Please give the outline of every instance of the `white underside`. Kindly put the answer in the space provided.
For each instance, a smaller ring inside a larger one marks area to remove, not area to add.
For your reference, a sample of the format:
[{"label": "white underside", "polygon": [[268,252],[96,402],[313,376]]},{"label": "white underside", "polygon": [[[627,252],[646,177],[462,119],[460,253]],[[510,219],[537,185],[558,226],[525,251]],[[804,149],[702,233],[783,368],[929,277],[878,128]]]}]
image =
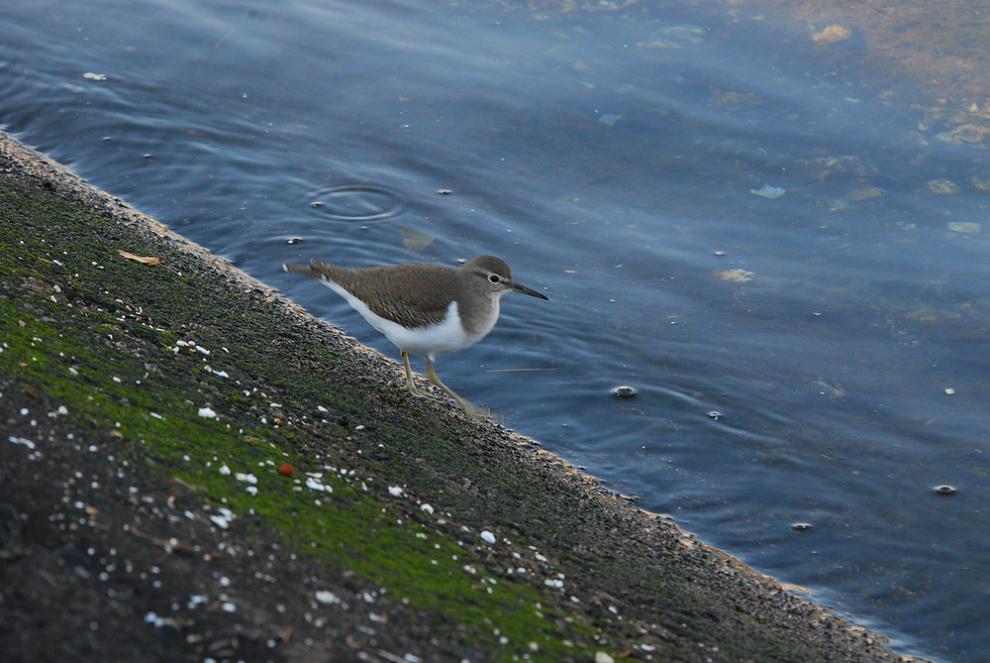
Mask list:
[{"label": "white underside", "polygon": [[441,323],[411,330],[376,314],[363,302],[337,284],[326,280],[319,281],[341,296],[373,327],[382,333],[397,347],[412,354],[433,358],[437,354],[453,352],[468,347],[479,340],[490,331],[498,317],[497,299],[493,318],[481,334],[469,336],[463,330],[456,301],[451,302]]}]

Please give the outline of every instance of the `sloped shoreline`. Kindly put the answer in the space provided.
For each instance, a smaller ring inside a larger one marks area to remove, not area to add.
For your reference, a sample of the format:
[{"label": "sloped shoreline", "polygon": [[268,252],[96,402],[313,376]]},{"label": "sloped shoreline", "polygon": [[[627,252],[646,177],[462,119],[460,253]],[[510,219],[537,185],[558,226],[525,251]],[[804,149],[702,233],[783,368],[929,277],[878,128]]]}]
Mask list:
[{"label": "sloped shoreline", "polygon": [[[898,661],[878,634],[850,624],[657,516],[638,509],[530,440],[495,425],[471,422],[440,398],[415,399],[405,391],[398,365],[349,339],[256,280],[53,162],[0,133],[0,415],[6,426],[0,448],[0,648],[24,660],[370,660],[726,660]],[[120,251],[161,260],[150,266],[121,256]]]}]

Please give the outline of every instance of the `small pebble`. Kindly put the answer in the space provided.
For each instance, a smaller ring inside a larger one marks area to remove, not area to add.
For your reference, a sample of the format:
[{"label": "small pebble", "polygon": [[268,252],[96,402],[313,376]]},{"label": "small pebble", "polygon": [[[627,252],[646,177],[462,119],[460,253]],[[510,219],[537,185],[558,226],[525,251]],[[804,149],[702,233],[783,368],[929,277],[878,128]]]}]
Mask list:
[{"label": "small pebble", "polygon": [[489,531],[485,530],[480,533],[480,537],[488,544],[495,544],[497,540],[494,534]]}]

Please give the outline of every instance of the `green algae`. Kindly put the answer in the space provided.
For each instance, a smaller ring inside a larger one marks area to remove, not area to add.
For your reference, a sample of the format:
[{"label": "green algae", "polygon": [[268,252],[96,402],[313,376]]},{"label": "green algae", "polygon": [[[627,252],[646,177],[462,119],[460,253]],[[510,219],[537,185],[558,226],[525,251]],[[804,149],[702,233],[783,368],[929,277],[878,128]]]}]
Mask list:
[{"label": "green algae", "polygon": [[[19,297],[0,300],[0,374],[45,394],[67,407],[70,416],[87,423],[92,435],[109,435],[121,445],[145,456],[163,478],[176,477],[196,488],[203,500],[258,519],[298,551],[321,559],[328,574],[350,574],[419,610],[422,618],[462,635],[463,641],[488,652],[492,660],[509,660],[525,652],[531,660],[557,660],[574,657],[591,658],[595,628],[552,608],[553,599],[531,584],[505,580],[474,550],[458,545],[455,534],[409,518],[385,500],[385,479],[399,471],[383,471],[376,481],[347,477],[314,463],[299,440],[306,432],[258,425],[257,399],[244,395],[240,386],[203,373],[204,357],[193,351],[173,352],[177,340],[192,336],[202,345],[218,348],[224,340],[209,303],[189,294],[211,285],[203,275],[183,275],[115,259],[116,247],[100,233],[113,237],[104,219],[70,214],[54,196],[29,196],[7,186],[0,202],[0,244],[11,249],[0,254],[2,286]],[[293,397],[333,400],[334,410],[371,420],[361,397],[346,391],[328,393],[325,382],[275,374],[263,357],[249,356],[223,363],[234,373],[262,377],[267,388],[293,392]],[[303,478],[281,476],[276,469],[285,462],[316,471],[333,493],[315,493],[305,487]],[[58,223],[61,241],[37,239],[18,225],[41,219]],[[338,358],[331,349],[310,348],[318,361],[332,362]],[[346,446],[343,426],[329,426],[335,444]],[[384,421],[380,437],[390,443],[399,432]],[[220,415],[216,420],[200,416],[198,409],[208,403]],[[435,453],[443,453],[453,442],[438,438]],[[237,479],[238,472],[255,476],[254,485]],[[363,470],[386,470],[371,458]],[[255,496],[246,491],[248,484],[258,489]],[[87,242],[72,241],[85,233]],[[130,245],[127,250],[150,248]]]},{"label": "green algae", "polygon": [[[654,551],[634,533],[620,530],[603,504],[562,486],[554,472],[542,472],[537,464],[512,461],[513,451],[475,443],[472,430],[443,415],[428,399],[411,399],[400,383],[371,382],[342,346],[321,343],[272,302],[179,253],[167,241],[151,239],[15,177],[0,176],[0,341],[0,379],[51,397],[82,423],[85,435],[100,436],[143,459],[161,479],[179,478],[205,504],[232,509],[238,516],[232,526],[276,538],[320,565],[328,581],[347,578],[344,585],[385,590],[385,602],[409,602],[403,618],[442,633],[490,660],[590,660],[596,651],[632,651],[633,642],[655,642],[666,659],[695,660],[702,642],[716,644],[725,660],[816,660],[821,650],[816,640],[795,640],[785,612],[767,616],[731,595],[734,589],[691,576],[696,569]],[[563,592],[543,585],[539,573],[507,577],[505,556],[457,543],[477,536],[460,531],[460,522],[497,531],[522,550],[532,543],[553,558],[554,569],[567,573],[584,603],[573,607]],[[445,524],[420,512],[414,498],[388,498],[386,487],[395,484],[455,515]],[[331,494],[314,492],[275,471],[287,461],[333,489]],[[597,600],[599,592],[615,593],[624,619],[613,619]],[[161,257],[163,266],[148,267],[117,256],[118,250]],[[254,474],[258,495],[250,495],[236,473]],[[177,342],[193,340],[213,353],[207,356]],[[206,371],[206,365],[229,372],[227,381]],[[207,405],[220,416],[209,420],[197,413]],[[327,468],[356,468],[357,477]],[[315,414],[319,404],[330,413]]]}]

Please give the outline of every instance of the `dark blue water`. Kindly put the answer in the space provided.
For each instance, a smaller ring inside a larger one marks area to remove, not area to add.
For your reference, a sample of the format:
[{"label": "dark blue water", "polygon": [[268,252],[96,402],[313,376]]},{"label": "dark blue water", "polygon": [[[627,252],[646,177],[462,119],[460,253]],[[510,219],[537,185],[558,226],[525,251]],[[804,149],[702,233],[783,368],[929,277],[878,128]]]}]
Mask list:
[{"label": "dark blue water", "polygon": [[[553,301],[506,297],[500,324],[486,341],[437,364],[447,384],[557,452],[769,574],[811,588],[814,598],[890,635],[901,650],[961,661],[979,661],[988,651],[990,590],[990,406],[990,196],[970,183],[990,173],[984,149],[942,142],[918,126],[924,92],[876,67],[861,37],[823,48],[809,42],[805,25],[734,17],[677,3],[600,11],[524,3],[124,0],[7,0],[0,4],[0,126],[234,263],[394,358],[397,353],[329,291],[279,272],[282,261],[318,257],[352,265],[417,261],[444,262],[487,252],[507,259],[521,283],[546,290]],[[619,383],[637,387],[636,399],[616,400],[608,391]],[[955,182],[958,193],[936,194],[930,180]],[[959,494],[939,498],[931,489],[937,484],[954,484]],[[755,195],[765,184],[785,190],[777,199]]]}]

